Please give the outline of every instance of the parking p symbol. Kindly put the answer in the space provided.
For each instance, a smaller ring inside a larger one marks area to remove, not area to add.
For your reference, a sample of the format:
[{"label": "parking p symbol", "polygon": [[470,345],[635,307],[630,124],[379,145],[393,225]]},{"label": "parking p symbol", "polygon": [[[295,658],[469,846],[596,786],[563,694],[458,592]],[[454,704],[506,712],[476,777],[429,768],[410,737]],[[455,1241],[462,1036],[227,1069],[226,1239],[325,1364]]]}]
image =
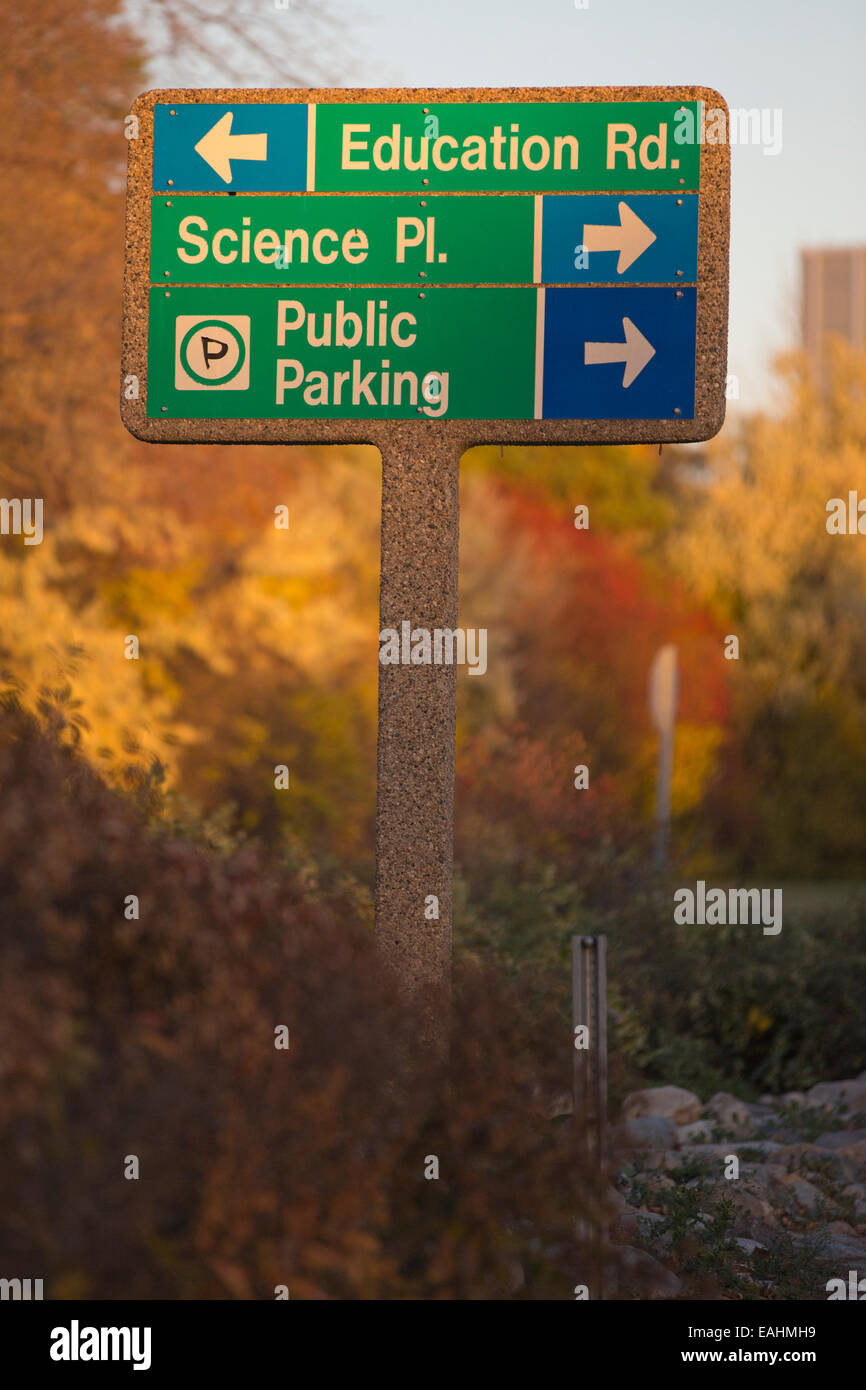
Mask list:
[{"label": "parking p symbol", "polygon": [[228,315],[209,317],[198,315],[179,315],[176,320],[175,347],[175,390],[248,390],[250,382],[250,316]]},{"label": "parking p symbol", "polygon": [[209,369],[212,361],[218,361],[228,354],[228,342],[223,339],[210,338],[202,333],[201,342],[205,367]]}]

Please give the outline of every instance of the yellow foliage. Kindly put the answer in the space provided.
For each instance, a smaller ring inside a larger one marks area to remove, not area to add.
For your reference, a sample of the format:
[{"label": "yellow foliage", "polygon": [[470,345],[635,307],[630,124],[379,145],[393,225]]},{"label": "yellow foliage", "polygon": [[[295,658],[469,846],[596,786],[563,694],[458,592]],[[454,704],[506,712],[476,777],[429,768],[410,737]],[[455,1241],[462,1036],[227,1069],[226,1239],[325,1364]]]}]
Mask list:
[{"label": "yellow foliage", "polygon": [[866,596],[866,547],[854,536],[827,534],[827,501],[846,497],[866,479],[866,357],[837,342],[830,392],[822,397],[810,379],[803,361],[793,357],[783,364],[789,395],[788,409],[778,417],[758,417],[738,432],[726,431],[709,452],[711,479],[701,503],[670,547],[671,562],[684,574],[700,599],[714,607],[740,638],[741,656],[756,683],[773,687],[777,701],[790,707],[843,680],[863,645],[862,607]]},{"label": "yellow foliage", "polygon": [[750,1033],[760,1035],[768,1031],[773,1025],[773,1019],[764,1014],[757,1006],[753,1005],[749,1009],[747,1017],[747,1023]]},{"label": "yellow foliage", "polygon": [[70,685],[72,697],[81,701],[81,744],[88,756],[108,766],[108,776],[129,763],[132,749],[138,749],[137,759],[147,764],[156,759],[171,767],[174,744],[194,736],[193,731],[174,720],[172,702],[157,691],[160,664],[148,658],[144,643],[140,660],[127,660],[124,655],[124,629],[113,623],[97,598],[80,607],[71,606],[63,590],[56,538],[47,534],[41,546],[31,548],[22,555],[0,550],[0,654],[4,675],[18,690],[22,705],[36,712],[44,692]]},{"label": "yellow foliage", "polygon": [[671,798],[673,815],[677,816],[694,810],[701,804],[706,788],[716,769],[718,752],[725,735],[723,727],[713,723],[699,724],[680,721],[676,726]]}]

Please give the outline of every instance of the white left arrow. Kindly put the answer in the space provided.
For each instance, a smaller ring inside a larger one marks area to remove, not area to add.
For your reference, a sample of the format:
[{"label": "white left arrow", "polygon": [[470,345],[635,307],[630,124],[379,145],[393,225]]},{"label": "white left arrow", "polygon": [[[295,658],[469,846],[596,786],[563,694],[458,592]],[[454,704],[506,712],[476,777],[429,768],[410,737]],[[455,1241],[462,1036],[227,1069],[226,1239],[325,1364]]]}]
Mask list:
[{"label": "white left arrow", "polygon": [[655,354],[656,350],[629,318],[624,317],[622,321],[625,340],[619,343],[585,342],[585,365],[606,364],[622,362],[625,364],[622,384],[623,388],[628,388]]},{"label": "white left arrow", "polygon": [[231,159],[260,161],[265,161],[267,157],[267,133],[231,135],[233,112],[228,112],[207,132],[195,146],[195,150],[226,184],[232,183]]}]

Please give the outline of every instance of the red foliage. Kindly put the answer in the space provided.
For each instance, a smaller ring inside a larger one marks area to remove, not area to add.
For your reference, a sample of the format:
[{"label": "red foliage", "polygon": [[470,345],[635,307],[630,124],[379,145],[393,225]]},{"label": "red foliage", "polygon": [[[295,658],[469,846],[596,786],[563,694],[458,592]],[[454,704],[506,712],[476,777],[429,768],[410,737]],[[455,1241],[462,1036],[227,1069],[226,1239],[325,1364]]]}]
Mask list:
[{"label": "red foliage", "polygon": [[[0,1023],[0,1254],[5,1272],[45,1278],[47,1298],[273,1298],[276,1285],[287,1284],[292,1298],[570,1298],[583,1267],[573,1222],[598,1202],[598,1183],[579,1160],[572,1130],[546,1118],[546,1101],[569,1086],[571,1051],[568,1026],[541,1003],[528,1010],[523,997],[488,973],[459,976],[454,993],[450,1071],[418,1044],[418,1009],[399,997],[382,975],[370,935],[339,900],[312,900],[301,883],[248,850],[227,858],[146,829],[129,803],[15,712],[0,719],[0,984],[5,1002]],[[283,1023],[291,1032],[287,1052],[274,1047],[274,1028]],[[140,1159],[138,1181],[123,1177],[128,1154]],[[423,1177],[428,1154],[439,1157],[439,1180]],[[129,894],[140,897],[140,919],[126,919]]]},{"label": "red foliage", "polygon": [[566,864],[572,872],[580,867],[583,852],[600,844],[619,841],[634,821],[624,800],[606,775],[591,780],[588,789],[577,791],[574,786],[574,768],[589,761],[583,737],[558,733],[533,737],[522,724],[496,727],[464,744],[458,759],[456,795],[456,853],[463,865],[486,860],[485,846],[490,847],[499,870],[521,859],[538,857]]},{"label": "red foliage", "polygon": [[603,750],[609,768],[627,765],[630,745],[651,728],[647,709],[647,680],[653,656],[661,644],[674,643],[679,649],[681,680],[680,718],[698,723],[726,721],[728,710],[721,632],[710,616],[691,601],[685,586],[643,561],[621,538],[580,529],[537,500],[507,493],[513,539],[531,537],[538,564],[531,565],[533,579],[512,619],[519,634],[521,717],[530,729],[569,728],[583,730],[595,754]]}]

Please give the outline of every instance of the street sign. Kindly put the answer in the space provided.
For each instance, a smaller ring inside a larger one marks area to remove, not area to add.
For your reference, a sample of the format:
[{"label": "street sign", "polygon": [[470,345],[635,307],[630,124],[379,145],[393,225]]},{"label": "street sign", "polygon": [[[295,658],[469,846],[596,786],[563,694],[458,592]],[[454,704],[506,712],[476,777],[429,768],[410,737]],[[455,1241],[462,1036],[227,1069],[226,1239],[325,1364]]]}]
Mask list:
[{"label": "street sign", "polygon": [[[694,87],[407,91],[170,91],[146,93],[135,103],[129,151],[121,413],[132,434],[151,442],[371,443],[382,450],[380,630],[456,630],[459,458],[472,444],[689,441],[710,438],[724,419],[728,288],[729,150],[710,135],[727,124],[725,102],[708,88]],[[456,688],[455,664],[386,664],[379,668],[376,929],[380,949],[406,987],[435,990],[447,980],[451,941]],[[422,1035],[441,1039],[441,1018],[423,1014]]]},{"label": "street sign", "polygon": [[152,441],[386,442],[390,421],[409,420],[456,443],[697,440],[717,432],[724,415],[729,164],[727,146],[703,138],[704,112],[725,107],[721,98],[703,88],[411,92],[177,91],[147,93],[134,105],[140,138],[131,141],[122,416],[132,433]]},{"label": "street sign", "polygon": [[654,657],[650,670],[649,691],[649,709],[654,726],[661,733],[665,733],[673,729],[675,724],[679,693],[678,650],[675,645],[667,644],[659,649]]},{"label": "street sign", "polygon": [[[166,296],[162,290],[151,290],[149,341],[149,407],[158,418],[235,419],[282,417],[289,419],[542,419],[609,419],[616,411],[649,420],[694,415],[694,376],[683,357],[694,358],[696,304],[694,288],[637,287],[622,291],[549,289],[540,312],[537,294],[529,288],[436,288],[420,302],[414,289],[308,288],[277,295],[269,288],[222,288],[217,317],[211,288],[183,287]],[[186,356],[191,347],[200,354],[200,343],[184,336],[196,317],[207,334],[222,322],[243,318],[243,352],[248,368],[242,377],[225,377],[226,357],[217,357],[191,381]],[[492,344],[509,345],[506,352],[482,351],[478,325]],[[636,325],[651,325],[652,343]]]},{"label": "street sign", "polygon": [[656,847],[655,854],[657,867],[662,868],[666,862],[671,812],[671,799],[675,726],[679,696],[678,650],[674,644],[666,644],[657,651],[650,668],[649,689],[649,707],[652,721],[659,734],[658,765],[656,795]]}]

